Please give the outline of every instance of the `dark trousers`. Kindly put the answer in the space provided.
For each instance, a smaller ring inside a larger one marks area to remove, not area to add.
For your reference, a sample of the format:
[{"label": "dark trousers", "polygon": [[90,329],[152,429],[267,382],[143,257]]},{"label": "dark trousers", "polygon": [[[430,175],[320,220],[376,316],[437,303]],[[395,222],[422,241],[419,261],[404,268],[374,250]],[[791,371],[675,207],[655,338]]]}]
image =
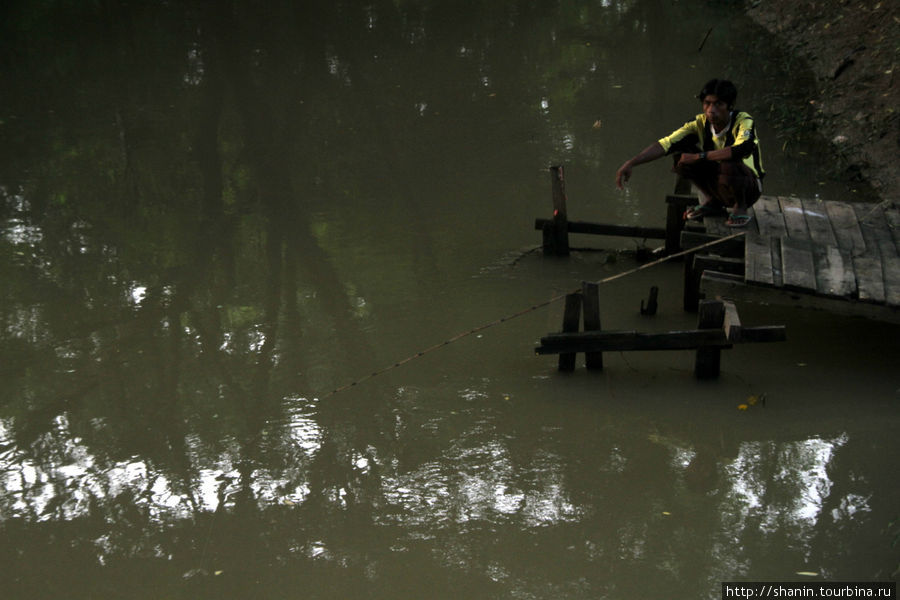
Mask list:
[{"label": "dark trousers", "polygon": [[691,164],[676,164],[672,171],[690,181],[716,204],[732,208],[747,209],[760,197],[761,193],[757,179],[749,168],[741,162],[735,161],[725,161],[699,160]]}]

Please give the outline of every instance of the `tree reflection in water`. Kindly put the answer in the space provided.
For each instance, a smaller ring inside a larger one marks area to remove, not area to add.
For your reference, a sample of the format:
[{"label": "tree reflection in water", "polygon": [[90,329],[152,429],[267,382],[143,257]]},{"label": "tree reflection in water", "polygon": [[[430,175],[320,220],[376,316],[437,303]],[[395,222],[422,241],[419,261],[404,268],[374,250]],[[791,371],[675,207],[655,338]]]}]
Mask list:
[{"label": "tree reflection in water", "polygon": [[[338,398],[316,399],[352,375],[370,372],[421,340],[414,331],[398,342],[382,324],[414,310],[435,322],[435,332],[455,332],[452,310],[434,306],[435,289],[465,298],[471,289],[446,265],[480,252],[481,233],[462,232],[449,253],[448,241],[476,210],[499,222],[509,216],[489,180],[512,172],[511,146],[522,146],[532,164],[549,163],[546,149],[597,170],[613,153],[601,144],[584,143],[576,127],[553,116],[560,105],[575,114],[589,103],[632,107],[613,94],[635,63],[651,63],[661,82],[670,62],[653,44],[676,9],[645,0],[613,2],[371,3],[341,2],[154,5],[43,3],[9,3],[2,26],[2,133],[7,135],[0,163],[0,520],[0,564],[8,597],[633,597],[655,591],[678,597],[718,596],[718,582],[744,574],[786,576],[780,565],[822,565],[823,575],[837,576],[853,551],[839,542],[858,536],[872,541],[871,570],[856,578],[873,578],[894,567],[874,534],[893,497],[863,462],[891,442],[870,445],[839,427],[816,433],[801,426],[782,437],[729,422],[686,423],[680,410],[649,400],[654,411],[610,399],[609,406],[561,402],[551,386],[530,382],[510,401],[507,379],[478,379],[465,370],[429,365],[429,384],[375,380]],[[633,198],[614,210],[634,214]],[[492,177],[465,177],[489,166]]]}]

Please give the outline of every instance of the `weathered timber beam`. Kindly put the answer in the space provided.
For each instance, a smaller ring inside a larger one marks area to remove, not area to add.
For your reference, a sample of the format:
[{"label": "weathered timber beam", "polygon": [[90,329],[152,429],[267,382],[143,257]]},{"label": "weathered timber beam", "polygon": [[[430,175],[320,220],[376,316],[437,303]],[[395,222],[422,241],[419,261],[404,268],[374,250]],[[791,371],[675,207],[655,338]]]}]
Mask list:
[{"label": "weathered timber beam", "polygon": [[566,333],[552,334],[541,338],[541,344],[536,350],[536,354],[551,354],[571,352],[636,351],[697,349],[706,346],[731,347],[722,330],[692,330],[655,333],[645,333],[633,331],[617,331]]},{"label": "weathered timber beam", "polygon": [[743,277],[706,271],[701,278],[700,290],[708,296],[718,296],[752,302],[822,310],[846,316],[860,316],[876,320],[893,323],[900,323],[900,309],[894,307],[867,302],[853,301],[842,298],[833,298],[817,295],[800,293],[776,287],[746,284]]},{"label": "weathered timber beam", "polygon": [[[724,321],[725,311],[724,302],[720,300],[700,300],[698,307],[698,329],[708,329],[719,332],[725,338]],[[713,346],[702,346],[696,349],[695,370],[695,376],[700,379],[709,379],[718,377],[720,373],[721,355],[721,348]]]},{"label": "weathered timber beam", "polygon": [[535,351],[538,355],[568,353],[617,351],[691,350],[706,347],[725,349],[730,349],[734,343],[758,343],[786,341],[785,326],[756,326],[754,327],[741,327],[740,340],[728,340],[723,329],[704,329],[646,333],[630,331],[581,332],[551,334],[543,337]]},{"label": "weathered timber beam", "polygon": [[[721,236],[691,231],[682,231],[680,243],[681,247],[686,250],[714,241],[721,238]],[[745,241],[740,237],[717,244],[713,247],[718,255],[730,257],[741,258],[744,256]]]},{"label": "weathered timber beam", "polygon": [[[605,224],[577,221],[567,221],[567,233],[573,233],[631,237],[635,237],[651,239],[665,239],[666,235],[665,229],[634,226],[626,226]],[[549,219],[539,218],[535,220],[535,230],[542,230],[554,221]]]}]

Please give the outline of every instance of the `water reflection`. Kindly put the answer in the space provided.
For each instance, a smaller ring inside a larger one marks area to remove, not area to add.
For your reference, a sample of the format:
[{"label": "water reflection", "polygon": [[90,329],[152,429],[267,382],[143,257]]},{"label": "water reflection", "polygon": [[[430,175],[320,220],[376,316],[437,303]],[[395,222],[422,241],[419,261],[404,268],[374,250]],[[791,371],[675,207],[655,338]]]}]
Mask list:
[{"label": "water reflection", "polygon": [[[887,547],[873,532],[889,520],[896,494],[880,455],[895,448],[888,416],[869,438],[864,421],[834,432],[827,419],[795,419],[785,437],[728,420],[672,367],[621,366],[628,392],[615,396],[611,382],[550,376],[531,360],[531,339],[558,316],[460,344],[325,400],[324,393],[461,331],[571,287],[573,279],[596,277],[595,263],[576,257],[564,265],[540,262],[530,219],[546,210],[547,164],[562,160],[578,174],[571,190],[581,209],[625,222],[652,220],[671,183],[667,175],[612,199],[604,194],[623,140],[655,128],[668,108],[636,103],[633,89],[693,90],[672,67],[686,56],[659,56],[654,42],[675,16],[705,32],[708,18],[665,3],[588,1],[574,3],[314,3],[302,12],[290,5],[170,6],[12,6],[2,26],[4,90],[0,130],[7,138],[0,167],[0,559],[11,597],[344,597],[633,597],[648,593],[717,598],[716,579],[784,573],[767,562],[815,562],[823,572],[864,580],[890,570]],[[609,298],[611,319],[626,320],[627,294],[617,289]],[[870,389],[881,399],[892,382],[884,370]],[[746,393],[732,378],[717,394]]]}]

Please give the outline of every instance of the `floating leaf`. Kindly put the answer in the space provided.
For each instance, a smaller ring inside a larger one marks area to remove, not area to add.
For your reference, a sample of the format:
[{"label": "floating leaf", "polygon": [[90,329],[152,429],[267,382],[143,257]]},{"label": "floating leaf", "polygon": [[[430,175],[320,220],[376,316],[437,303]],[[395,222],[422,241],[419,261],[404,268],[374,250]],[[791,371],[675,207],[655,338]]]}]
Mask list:
[{"label": "floating leaf", "polygon": [[796,572],[797,575],[813,577],[820,575],[816,572],[806,571],[800,571]]},{"label": "floating leaf", "polygon": [[746,411],[750,407],[746,404],[740,404],[737,406],[738,410]]},{"label": "floating leaf", "polygon": [[597,119],[593,124],[592,128],[595,130],[599,130],[602,126],[602,121],[599,119]]}]

